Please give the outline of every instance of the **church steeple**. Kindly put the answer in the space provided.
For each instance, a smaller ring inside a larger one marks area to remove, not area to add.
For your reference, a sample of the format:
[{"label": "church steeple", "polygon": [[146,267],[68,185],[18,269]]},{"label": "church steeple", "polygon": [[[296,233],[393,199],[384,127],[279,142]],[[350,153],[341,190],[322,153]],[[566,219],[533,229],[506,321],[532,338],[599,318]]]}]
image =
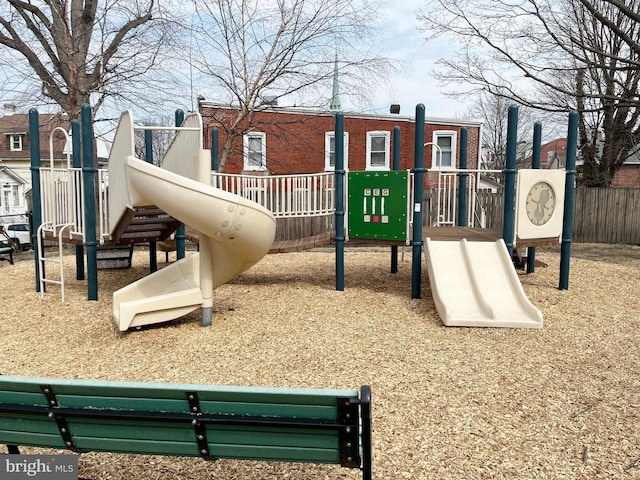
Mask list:
[{"label": "church steeple", "polygon": [[337,52],[335,56],[334,68],[333,83],[332,96],[330,104],[330,110],[334,110],[338,111],[342,109],[339,93],[338,65],[338,57]]}]

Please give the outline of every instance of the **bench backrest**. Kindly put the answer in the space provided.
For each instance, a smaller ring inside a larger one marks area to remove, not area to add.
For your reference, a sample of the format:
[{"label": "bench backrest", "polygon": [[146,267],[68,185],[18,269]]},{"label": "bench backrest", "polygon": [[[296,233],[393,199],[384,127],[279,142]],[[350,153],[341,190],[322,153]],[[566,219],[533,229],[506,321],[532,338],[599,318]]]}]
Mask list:
[{"label": "bench backrest", "polygon": [[341,464],[346,467],[359,468],[370,471],[370,392],[368,387],[356,390],[297,389],[130,382],[117,382],[0,376],[0,444],[64,448],[79,452],[96,451],[183,456],[200,456],[206,459],[222,458]]}]

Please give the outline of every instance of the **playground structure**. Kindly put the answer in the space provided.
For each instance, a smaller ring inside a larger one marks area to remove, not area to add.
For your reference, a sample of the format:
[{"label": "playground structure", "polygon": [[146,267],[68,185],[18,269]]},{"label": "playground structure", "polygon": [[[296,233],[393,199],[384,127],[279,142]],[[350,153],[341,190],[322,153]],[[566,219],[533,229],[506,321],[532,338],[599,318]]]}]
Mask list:
[{"label": "playground structure", "polygon": [[[518,118],[510,111],[505,180],[505,207],[502,240],[488,244],[457,238],[455,242],[434,240],[423,238],[424,114],[424,106],[416,107],[415,167],[409,172],[346,172],[343,167],[343,114],[336,114],[336,172],[308,175],[257,177],[216,173],[216,141],[212,153],[202,149],[202,123],[198,114],[176,115],[175,137],[159,168],[135,158],[134,131],[145,130],[145,138],[155,127],[136,127],[128,111],[122,115],[110,155],[108,172],[93,168],[89,107],[83,109],[83,164],[80,168],[79,123],[72,123],[74,167],[63,169],[40,167],[38,158],[31,158],[34,175],[34,205],[43,205],[33,213],[38,238],[56,238],[60,243],[60,265],[62,241],[76,242],[78,265],[82,262],[82,248],[86,245],[89,280],[89,300],[97,299],[95,252],[98,244],[111,245],[150,242],[151,264],[155,258],[155,245],[176,231],[178,262],[113,294],[113,318],[121,330],[175,318],[201,306],[204,326],[211,324],[212,290],[250,267],[269,251],[275,234],[275,217],[335,214],[336,290],[344,289],[344,246],[351,238],[392,245],[392,273],[397,267],[397,246],[412,246],[412,298],[420,298],[422,257],[426,259],[432,291],[441,318],[446,326],[488,326],[542,328],[542,314],[527,300],[511,261],[516,246],[527,246],[528,273],[533,271],[536,245],[562,243],[560,288],[568,289],[568,263],[570,243],[573,178],[575,174],[575,124],[570,117],[567,171],[562,173],[563,185],[553,185],[554,193],[564,187],[564,208],[557,208],[552,215],[554,231],[543,235],[537,226],[526,236],[521,236],[525,208],[526,196],[516,196],[515,142]],[[452,189],[457,185],[457,196],[442,197],[448,211],[456,210],[455,216],[440,215],[441,203],[438,196],[438,215],[444,225],[467,227],[474,225],[473,196],[476,171],[466,169],[466,131],[461,131],[459,171],[443,173]],[[180,222],[197,229],[201,253],[184,258],[184,229]],[[36,273],[41,293],[46,283],[43,249],[36,252]],[[464,315],[449,307],[452,302],[470,304]],[[100,186],[97,196],[91,190],[94,183]],[[399,165],[398,153],[394,150],[394,165]],[[492,285],[487,293],[479,286]],[[32,113],[37,128],[37,111]],[[512,307],[494,306],[506,302]]]},{"label": "playground structure", "polygon": [[[176,131],[175,137],[160,167],[141,161],[135,157],[134,125],[130,112],[123,112],[111,151],[108,171],[103,173],[100,180],[99,222],[89,218],[89,201],[80,202],[82,188],[87,182],[80,182],[78,169],[40,168],[43,205],[37,227],[39,243],[37,264],[40,274],[41,294],[47,282],[64,284],[63,268],[57,281],[44,276],[45,259],[62,263],[62,242],[83,240],[94,235],[84,225],[99,225],[99,236],[101,244],[117,244],[166,239],[176,228],[179,220],[199,231],[200,251],[115,292],[113,299],[113,318],[120,330],[173,319],[201,307],[203,326],[211,323],[214,289],[233,278],[257,262],[270,250],[275,234],[275,221],[268,210],[244,198],[210,186],[209,153],[201,149],[202,131],[199,115],[190,115]],[[41,239],[47,235],[59,239],[59,257],[45,258]],[[80,203],[85,205],[84,216],[78,215]]]}]

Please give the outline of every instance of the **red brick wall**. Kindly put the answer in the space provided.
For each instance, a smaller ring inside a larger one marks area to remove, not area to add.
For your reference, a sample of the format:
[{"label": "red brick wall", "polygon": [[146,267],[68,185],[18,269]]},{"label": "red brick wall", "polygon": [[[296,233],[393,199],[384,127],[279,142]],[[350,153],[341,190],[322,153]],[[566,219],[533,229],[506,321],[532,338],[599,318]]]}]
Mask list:
[{"label": "red brick wall", "polygon": [[[302,114],[282,112],[256,112],[253,131],[264,132],[266,136],[267,169],[270,174],[316,173],[325,171],[325,133],[335,129],[335,119],[330,113],[314,114]],[[348,169],[352,171],[366,170],[367,131],[389,131],[391,140],[390,157],[393,152],[393,130],[396,125],[401,128],[400,139],[400,169],[411,169],[414,165],[414,141],[415,124],[404,116],[394,119],[345,116],[344,129],[349,134],[348,155]],[[219,127],[219,150],[221,155],[226,138],[222,124],[229,124],[236,115],[228,109],[203,108],[202,112],[205,129],[205,148],[211,148],[211,127]],[[227,173],[241,173],[243,168],[243,138],[235,138],[232,151],[223,170]],[[477,168],[479,153],[479,127],[468,127],[468,168]],[[452,130],[457,132],[457,150],[460,144],[460,126],[426,124],[424,143],[432,142],[434,130]],[[429,144],[425,149],[425,167],[430,169],[432,162],[432,148]],[[437,184],[437,175],[431,172],[424,181],[427,186]]]},{"label": "red brick wall", "polygon": [[625,165],[618,170],[615,175],[611,183],[611,187],[618,188],[640,188],[640,165],[634,164]]}]

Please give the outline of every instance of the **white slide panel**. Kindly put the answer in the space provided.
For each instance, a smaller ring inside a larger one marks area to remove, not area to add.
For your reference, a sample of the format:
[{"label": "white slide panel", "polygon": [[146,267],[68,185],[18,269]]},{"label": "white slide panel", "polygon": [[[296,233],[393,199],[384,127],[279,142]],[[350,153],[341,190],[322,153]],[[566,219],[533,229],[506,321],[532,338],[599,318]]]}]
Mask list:
[{"label": "white slide panel", "polygon": [[439,316],[445,326],[501,327],[518,328],[543,328],[543,314],[530,302],[525,293],[503,241],[494,242],[442,241],[433,241],[426,239],[425,252],[432,293]]}]

